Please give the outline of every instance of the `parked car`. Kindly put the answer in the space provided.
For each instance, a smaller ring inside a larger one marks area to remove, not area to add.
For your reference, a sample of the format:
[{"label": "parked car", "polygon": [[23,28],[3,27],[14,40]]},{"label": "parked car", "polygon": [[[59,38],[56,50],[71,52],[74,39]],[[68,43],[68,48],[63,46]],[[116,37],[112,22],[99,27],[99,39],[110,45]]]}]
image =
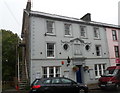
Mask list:
[{"label": "parked car", "polygon": [[88,87],[87,86],[82,84],[78,84],[78,83],[68,78],[62,77],[52,77],[50,78],[43,78],[34,80],[32,84],[31,85],[31,89],[29,93],[80,93],[80,90],[84,91],[84,93],[88,93]]},{"label": "parked car", "polygon": [[113,88],[117,90],[120,88],[120,65],[116,66],[112,66],[107,68],[105,72],[99,79],[99,83],[98,83],[100,88],[103,89],[113,89]]}]

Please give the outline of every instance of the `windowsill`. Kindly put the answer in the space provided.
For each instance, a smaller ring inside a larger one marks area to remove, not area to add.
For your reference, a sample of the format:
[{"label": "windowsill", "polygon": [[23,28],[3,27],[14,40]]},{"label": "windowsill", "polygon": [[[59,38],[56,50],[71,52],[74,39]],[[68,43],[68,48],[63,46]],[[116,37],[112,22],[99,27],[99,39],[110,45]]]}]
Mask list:
[{"label": "windowsill", "polygon": [[82,39],[88,39],[88,37],[83,37],[81,36]]},{"label": "windowsill", "polygon": [[56,57],[47,57],[47,59],[54,59]]},{"label": "windowsill", "polygon": [[51,33],[46,33],[43,35],[48,36],[57,36],[53,33],[54,34]]},{"label": "windowsill", "polygon": [[101,58],[103,56],[98,56],[96,55],[97,58]]},{"label": "windowsill", "polygon": [[118,40],[113,40],[113,42],[118,42]]},{"label": "windowsill", "polygon": [[94,38],[94,40],[102,40],[99,38]]},{"label": "windowsill", "polygon": [[64,37],[73,38],[73,36],[71,35],[64,35]]},{"label": "windowsill", "polygon": [[82,56],[82,52],[81,54],[78,54],[74,53],[75,56]]}]

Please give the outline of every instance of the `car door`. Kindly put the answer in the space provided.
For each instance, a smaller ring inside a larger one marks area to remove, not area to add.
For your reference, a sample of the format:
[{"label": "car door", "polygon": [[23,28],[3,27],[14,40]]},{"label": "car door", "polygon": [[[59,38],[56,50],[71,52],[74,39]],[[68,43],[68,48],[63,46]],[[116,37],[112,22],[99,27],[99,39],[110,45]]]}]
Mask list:
[{"label": "car door", "polygon": [[76,82],[72,81],[71,88],[72,86],[73,92],[74,93],[79,93],[79,89],[80,91],[79,86]]},{"label": "car door", "polygon": [[63,84],[62,84],[64,89],[64,93],[72,93],[73,89],[70,88],[72,88],[71,85],[72,82],[69,80],[65,78],[61,78],[61,80]]},{"label": "car door", "polygon": [[42,88],[43,86],[42,91],[45,92],[49,92],[47,91],[52,92],[53,91],[51,85],[51,79],[45,79],[43,82]]},{"label": "car door", "polygon": [[71,80],[66,78],[62,78],[61,80],[63,84],[64,89],[64,93],[77,93],[79,89],[79,88],[76,82],[75,82]]},{"label": "car door", "polygon": [[53,78],[51,83],[51,87],[54,93],[62,93],[62,89],[61,80],[58,78]]}]

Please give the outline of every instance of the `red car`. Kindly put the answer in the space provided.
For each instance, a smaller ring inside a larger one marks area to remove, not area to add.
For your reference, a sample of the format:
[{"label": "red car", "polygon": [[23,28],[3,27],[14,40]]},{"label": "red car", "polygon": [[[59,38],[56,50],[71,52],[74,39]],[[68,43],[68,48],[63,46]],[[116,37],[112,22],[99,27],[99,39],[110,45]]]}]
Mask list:
[{"label": "red car", "polygon": [[98,83],[100,88],[103,89],[113,89],[113,88],[118,90],[120,87],[120,66],[110,66],[112,67],[108,67],[105,72],[104,75],[101,76],[101,78],[99,78],[99,83]]}]

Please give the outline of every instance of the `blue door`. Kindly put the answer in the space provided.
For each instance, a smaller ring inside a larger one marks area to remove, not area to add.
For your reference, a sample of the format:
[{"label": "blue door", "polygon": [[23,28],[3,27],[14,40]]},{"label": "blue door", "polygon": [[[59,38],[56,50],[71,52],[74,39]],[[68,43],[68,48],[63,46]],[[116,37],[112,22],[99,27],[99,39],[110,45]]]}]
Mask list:
[{"label": "blue door", "polygon": [[81,66],[77,66],[79,67],[79,69],[76,73],[77,82],[79,83],[83,83],[82,80],[82,75],[81,70]]}]

